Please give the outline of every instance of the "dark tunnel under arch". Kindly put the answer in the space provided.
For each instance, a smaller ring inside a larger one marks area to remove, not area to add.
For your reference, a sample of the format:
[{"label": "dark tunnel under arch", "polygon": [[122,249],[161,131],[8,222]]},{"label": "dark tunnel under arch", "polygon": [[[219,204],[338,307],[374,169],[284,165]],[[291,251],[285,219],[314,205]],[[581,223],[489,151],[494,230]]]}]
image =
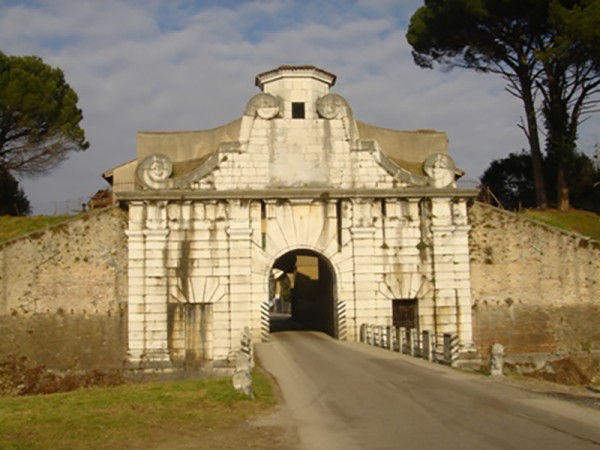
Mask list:
[{"label": "dark tunnel under arch", "polygon": [[[283,272],[288,278],[293,279],[289,305],[284,304],[286,299],[282,299],[278,305],[274,305],[270,317],[271,332],[295,330],[306,330],[321,331],[335,338],[338,337],[337,321],[335,312],[336,296],[336,282],[334,270],[329,260],[319,253],[311,250],[303,249],[288,251],[274,261],[271,273],[278,272],[279,280],[273,278],[274,287],[284,278]],[[269,291],[277,290],[276,286]]]}]

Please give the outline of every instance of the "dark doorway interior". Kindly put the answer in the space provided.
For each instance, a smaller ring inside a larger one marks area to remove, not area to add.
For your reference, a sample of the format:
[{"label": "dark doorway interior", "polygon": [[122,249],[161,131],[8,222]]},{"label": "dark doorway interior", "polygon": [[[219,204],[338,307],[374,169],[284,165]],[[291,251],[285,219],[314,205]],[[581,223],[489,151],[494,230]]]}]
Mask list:
[{"label": "dark doorway interior", "polygon": [[334,288],[335,282],[333,272],[328,261],[318,253],[307,250],[296,250],[287,253],[275,261],[272,272],[272,288],[271,315],[270,320],[271,332],[295,330],[308,330],[321,331],[333,337],[337,337],[336,323],[334,309]]}]

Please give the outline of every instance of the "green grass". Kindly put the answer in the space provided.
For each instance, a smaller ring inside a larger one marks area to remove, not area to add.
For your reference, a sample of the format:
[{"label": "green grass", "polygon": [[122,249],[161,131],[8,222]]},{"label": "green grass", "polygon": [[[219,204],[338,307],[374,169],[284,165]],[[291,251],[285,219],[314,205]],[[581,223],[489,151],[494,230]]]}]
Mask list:
[{"label": "green grass", "polygon": [[600,240],[600,215],[591,212],[580,210],[571,210],[564,212],[556,210],[527,210],[521,213],[525,216],[556,227],[584,235],[596,240]]},{"label": "green grass", "polygon": [[256,399],[252,400],[232,389],[230,378],[156,382],[124,385],[108,388],[91,388],[68,393],[21,397],[0,397],[0,449],[39,449],[58,448],[65,449],[116,448],[127,448],[134,444],[138,448],[143,448],[144,443],[155,445],[181,435],[190,434],[201,437],[203,433],[224,431],[271,408],[276,403],[271,384],[266,374],[257,370],[254,375],[254,388]]},{"label": "green grass", "polygon": [[74,216],[24,216],[20,217],[6,216],[0,216],[0,242],[2,242],[61,222],[73,217]]}]

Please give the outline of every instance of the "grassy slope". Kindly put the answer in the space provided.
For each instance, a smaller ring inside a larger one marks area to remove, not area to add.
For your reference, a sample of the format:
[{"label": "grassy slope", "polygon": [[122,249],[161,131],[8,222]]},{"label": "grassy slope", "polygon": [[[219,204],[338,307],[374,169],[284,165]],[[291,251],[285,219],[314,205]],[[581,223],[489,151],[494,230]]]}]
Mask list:
[{"label": "grassy slope", "polygon": [[556,227],[581,234],[592,238],[596,240],[600,240],[600,215],[590,212],[579,210],[571,210],[566,212],[562,212],[555,210],[527,210],[521,213],[525,216]]},{"label": "grassy slope", "polygon": [[22,217],[0,216],[0,242],[2,242],[58,223],[73,217],[74,216],[26,216]]},{"label": "grassy slope", "polygon": [[139,448],[154,447],[179,435],[192,435],[202,440],[203,434],[229,430],[275,405],[276,401],[267,375],[257,370],[254,375],[255,400],[251,400],[233,389],[229,378],[144,383],[123,385],[118,387],[85,389],[67,393],[21,397],[0,397],[0,449],[34,449],[63,448],[74,449]]}]

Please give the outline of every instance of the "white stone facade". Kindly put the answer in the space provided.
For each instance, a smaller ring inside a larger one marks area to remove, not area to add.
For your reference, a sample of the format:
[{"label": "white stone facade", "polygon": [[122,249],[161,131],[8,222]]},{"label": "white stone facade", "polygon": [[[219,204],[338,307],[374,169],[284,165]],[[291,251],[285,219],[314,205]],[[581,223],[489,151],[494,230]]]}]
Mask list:
[{"label": "white stone facade", "polygon": [[[197,133],[143,134],[139,137],[136,187],[116,194],[129,205],[129,305],[128,310],[129,358],[132,365],[172,367],[198,362],[226,363],[238,346],[244,326],[251,329],[255,342],[269,335],[263,312],[269,300],[269,276],[277,260],[290,252],[307,252],[318,257],[331,271],[332,331],[338,339],[356,340],[361,323],[388,325],[392,323],[392,300],[412,299],[418,302],[416,327],[436,333],[458,333],[463,349],[472,347],[470,276],[466,201],[474,192],[456,189],[454,164],[447,155],[445,134],[434,132],[395,132],[357,123],[347,102],[340,95],[328,93],[336,76],[311,66],[284,66],[257,76],[257,86],[263,91],[248,101],[243,118],[210,135]],[[368,130],[369,140],[360,138]]]}]

